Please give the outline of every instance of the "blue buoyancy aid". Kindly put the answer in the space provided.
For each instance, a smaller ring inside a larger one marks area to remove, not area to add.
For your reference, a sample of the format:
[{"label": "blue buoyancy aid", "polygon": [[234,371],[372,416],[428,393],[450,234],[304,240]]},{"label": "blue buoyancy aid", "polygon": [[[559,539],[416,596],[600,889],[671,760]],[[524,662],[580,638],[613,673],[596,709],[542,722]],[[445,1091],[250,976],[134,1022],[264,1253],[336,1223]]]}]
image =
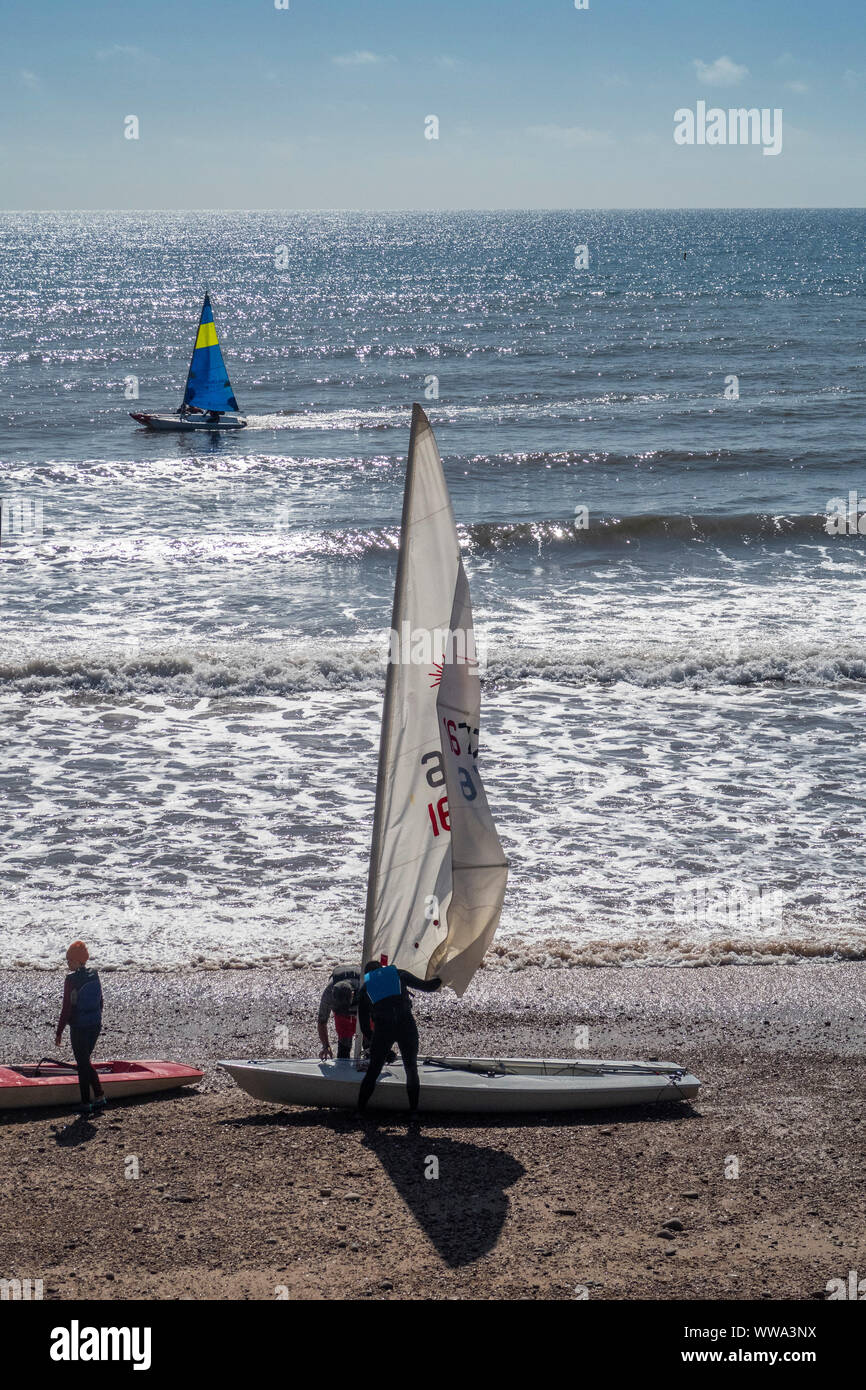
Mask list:
[{"label": "blue buoyancy aid", "polygon": [[370,1001],[375,1004],[391,996],[400,996],[402,992],[402,982],[397,968],[389,964],[364,975],[364,981]]},{"label": "blue buoyancy aid", "polygon": [[102,993],[97,971],[81,966],[72,976],[71,993],[71,1008],[70,1024],[74,1027],[100,1027],[102,1022]]}]

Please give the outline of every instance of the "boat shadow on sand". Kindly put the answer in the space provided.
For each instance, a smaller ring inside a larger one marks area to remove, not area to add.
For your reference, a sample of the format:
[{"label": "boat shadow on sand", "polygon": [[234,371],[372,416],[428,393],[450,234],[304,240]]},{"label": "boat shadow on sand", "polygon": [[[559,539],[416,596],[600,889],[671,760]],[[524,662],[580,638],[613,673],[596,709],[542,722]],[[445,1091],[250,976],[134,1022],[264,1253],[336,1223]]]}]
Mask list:
[{"label": "boat shadow on sand", "polygon": [[509,1213],[508,1189],[527,1173],[523,1164],[509,1153],[485,1144],[450,1137],[444,1129],[466,1128],[491,1134],[526,1129],[569,1126],[608,1125],[651,1121],[683,1121],[699,1115],[690,1105],[680,1103],[605,1110],[563,1112],[554,1117],[493,1115],[472,1117],[468,1126],[466,1114],[436,1114],[423,1117],[419,1126],[406,1128],[406,1116],[377,1114],[361,1127],[343,1113],[327,1109],[259,1113],[220,1122],[232,1126],[272,1126],[301,1129],[322,1128],[331,1130],[335,1138],[360,1133],[363,1147],[376,1156],[389,1180],[444,1262],[453,1269],[473,1264],[496,1247]]},{"label": "boat shadow on sand", "polygon": [[497,1244],[509,1212],[508,1190],[527,1172],[522,1163],[506,1152],[432,1133],[406,1132],[397,1135],[369,1127],[362,1145],[376,1155],[390,1181],[445,1263],[453,1269],[471,1264],[490,1252]]},{"label": "boat shadow on sand", "polygon": [[[453,1268],[470,1265],[495,1248],[509,1213],[508,1189],[527,1171],[517,1159],[501,1150],[452,1138],[436,1131],[466,1120],[466,1116],[437,1116],[422,1128],[406,1128],[405,1117],[377,1116],[377,1123],[358,1124],[340,1113],[325,1109],[249,1116],[222,1122],[231,1125],[252,1125],[331,1129],[334,1139],[360,1133],[362,1145],[377,1157],[391,1183],[444,1262]],[[502,1127],[484,1124],[484,1129]]]}]

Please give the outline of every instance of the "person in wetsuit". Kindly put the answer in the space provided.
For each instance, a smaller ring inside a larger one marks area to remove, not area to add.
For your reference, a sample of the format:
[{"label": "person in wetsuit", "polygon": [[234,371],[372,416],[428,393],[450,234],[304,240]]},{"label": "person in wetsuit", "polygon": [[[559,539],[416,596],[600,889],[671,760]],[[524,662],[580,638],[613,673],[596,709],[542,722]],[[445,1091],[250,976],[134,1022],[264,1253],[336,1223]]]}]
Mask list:
[{"label": "person in wetsuit", "polygon": [[[92,1066],[91,1057],[102,1027],[103,997],[98,972],[85,966],[90,955],[84,941],[75,941],[68,948],[66,958],[71,972],[65,977],[62,1009],[55,1036],[55,1046],[61,1046],[63,1032],[68,1021],[70,1028],[70,1040],[78,1071],[82,1113],[87,1114],[105,1107],[106,1101],[98,1074]],[[94,1095],[94,1103],[90,1103],[91,1088]]]},{"label": "person in wetsuit", "polygon": [[358,1015],[365,1044],[369,1047],[369,1064],[358,1096],[358,1113],[363,1114],[382,1069],[394,1044],[398,1045],[405,1070],[410,1114],[417,1114],[420,1090],[417,1062],[419,1038],[407,987],[427,992],[436,992],[443,984],[439,976],[425,982],[406,971],[374,962],[367,963],[358,997]]},{"label": "person in wetsuit", "polygon": [[328,1031],[328,1023],[332,1012],[338,1041],[337,1058],[346,1059],[351,1057],[352,1045],[356,1030],[357,1010],[356,995],[361,982],[357,966],[341,965],[335,968],[321,997],[317,1017],[317,1028],[321,1048],[319,1055],[321,1061],[333,1057]]}]

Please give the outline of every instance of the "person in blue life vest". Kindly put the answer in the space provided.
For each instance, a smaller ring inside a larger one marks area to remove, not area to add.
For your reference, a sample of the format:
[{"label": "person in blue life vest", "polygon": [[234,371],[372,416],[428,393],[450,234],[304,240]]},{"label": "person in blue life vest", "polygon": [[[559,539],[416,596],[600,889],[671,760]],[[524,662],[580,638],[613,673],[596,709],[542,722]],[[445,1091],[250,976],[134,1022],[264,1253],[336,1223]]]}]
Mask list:
[{"label": "person in blue life vest", "polygon": [[408,987],[425,992],[436,992],[443,984],[439,976],[425,982],[405,970],[371,961],[366,965],[358,997],[358,1015],[364,1041],[369,1048],[369,1064],[359,1091],[358,1114],[363,1115],[382,1069],[394,1045],[398,1045],[405,1070],[410,1114],[416,1116],[419,1102],[420,1086],[417,1065],[419,1038]]},{"label": "person in blue life vest", "polygon": [[[81,1099],[81,1114],[90,1114],[104,1108],[107,1103],[98,1074],[92,1066],[91,1057],[102,1027],[103,996],[98,973],[85,965],[90,956],[84,941],[74,941],[65,955],[71,972],[65,978],[62,1010],[55,1035],[55,1046],[60,1047],[66,1023],[70,1025],[70,1040],[78,1071]],[[95,1101],[90,1102],[91,1088]]]}]

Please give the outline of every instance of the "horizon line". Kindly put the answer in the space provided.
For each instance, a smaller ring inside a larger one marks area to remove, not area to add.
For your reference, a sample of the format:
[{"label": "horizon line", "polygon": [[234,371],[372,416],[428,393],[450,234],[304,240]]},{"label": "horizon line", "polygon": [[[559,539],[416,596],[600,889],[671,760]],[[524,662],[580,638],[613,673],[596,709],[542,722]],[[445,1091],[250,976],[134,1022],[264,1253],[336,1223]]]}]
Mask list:
[{"label": "horizon line", "polygon": [[297,208],[276,207],[258,208],[193,208],[171,207],[135,208],[101,207],[89,208],[0,208],[0,215],[118,213],[132,215],[146,215],[156,213],[188,214],[199,213],[234,214],[278,214],[318,215],[324,213],[435,215],[449,213],[474,213],[479,215],[492,213],[617,212],[688,212],[721,211],[739,212],[754,211],[866,211],[866,203],[849,205],[833,204],[735,205],[731,204],[695,205],[610,205],[465,207],[461,206],[432,208],[400,207],[319,207]]}]

